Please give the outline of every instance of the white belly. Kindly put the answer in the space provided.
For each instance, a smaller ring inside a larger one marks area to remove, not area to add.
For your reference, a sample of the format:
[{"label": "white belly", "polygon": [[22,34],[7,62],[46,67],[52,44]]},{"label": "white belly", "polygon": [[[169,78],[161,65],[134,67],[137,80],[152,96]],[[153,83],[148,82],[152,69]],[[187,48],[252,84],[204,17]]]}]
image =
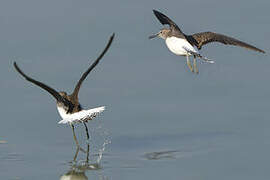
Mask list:
[{"label": "white belly", "polygon": [[67,118],[71,115],[69,114],[67,114],[64,108],[57,106],[57,109],[60,115],[63,119]]},{"label": "white belly", "polygon": [[165,41],[167,46],[171,52],[172,52],[177,55],[188,55],[186,54],[191,55],[184,49],[187,49],[194,52],[198,53],[198,52],[187,40],[175,37],[167,37]]}]

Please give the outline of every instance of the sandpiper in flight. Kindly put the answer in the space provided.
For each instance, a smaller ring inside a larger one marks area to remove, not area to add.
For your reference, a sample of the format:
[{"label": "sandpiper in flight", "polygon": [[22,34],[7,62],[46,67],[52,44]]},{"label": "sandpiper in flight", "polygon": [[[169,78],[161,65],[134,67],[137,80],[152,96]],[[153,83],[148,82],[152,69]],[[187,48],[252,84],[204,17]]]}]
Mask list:
[{"label": "sandpiper in flight", "polygon": [[[151,39],[157,37],[157,36],[162,38],[165,40],[166,44],[170,51],[177,55],[186,56],[187,60],[187,64],[192,73],[194,72],[198,73],[198,69],[196,63],[196,58],[202,58],[205,62],[214,63],[214,62],[204,57],[199,54],[198,50],[200,50],[202,46],[208,43],[215,42],[219,42],[227,45],[231,45],[238,46],[246,48],[260,52],[265,53],[264,51],[246,43],[238,40],[234,38],[230,37],[224,35],[211,32],[207,32],[197,33],[192,35],[188,35],[184,34],[176,24],[169,18],[165,15],[160,12],[153,10],[154,14],[163,25],[169,25],[169,28],[165,28],[161,29],[158,33],[151,36],[148,38]],[[189,56],[194,56],[193,63],[193,68],[189,60]]]},{"label": "sandpiper in flight", "polygon": [[48,92],[56,99],[57,103],[57,108],[60,115],[60,116],[64,119],[58,123],[69,123],[72,128],[73,136],[77,145],[78,145],[74,130],[74,126],[73,123],[77,122],[81,122],[84,124],[86,132],[87,138],[88,139],[89,139],[89,135],[88,130],[86,123],[87,122],[93,118],[98,114],[104,110],[104,107],[100,107],[92,109],[87,110],[83,110],[78,100],[78,94],[82,83],[87,76],[95,67],[99,62],[109,48],[114,38],[114,33],[110,38],[107,45],[103,51],[100,55],[81,77],[79,81],[78,81],[74,90],[72,94],[68,95],[67,94],[66,92],[58,92],[52,88],[47,85],[43,83],[33,79],[25,74],[18,66],[14,61],[14,66],[15,68],[25,79],[42,88]]}]

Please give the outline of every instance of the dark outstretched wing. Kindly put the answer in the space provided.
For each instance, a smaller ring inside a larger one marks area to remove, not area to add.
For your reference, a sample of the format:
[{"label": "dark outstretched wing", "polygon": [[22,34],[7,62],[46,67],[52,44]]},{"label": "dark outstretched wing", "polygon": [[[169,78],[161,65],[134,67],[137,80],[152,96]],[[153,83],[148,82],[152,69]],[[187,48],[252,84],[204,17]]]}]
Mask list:
[{"label": "dark outstretched wing", "polygon": [[56,100],[61,102],[65,104],[65,105],[69,107],[69,111],[71,111],[73,108],[73,104],[69,101],[61,96],[57,91],[43,83],[35,80],[32,78],[28,76],[20,69],[16,63],[15,61],[14,64],[13,64],[16,70],[28,81],[29,81],[45,90],[51,94]]},{"label": "dark outstretched wing", "polygon": [[227,45],[231,45],[243,47],[249,49],[260,52],[265,53],[264,51],[255,47],[251,45],[241,41],[234,38],[230,37],[224,35],[211,32],[204,32],[200,33],[197,33],[186,37],[190,43],[196,46],[197,46],[198,49],[201,49],[202,46],[208,43],[215,42],[219,42]]},{"label": "dark outstretched wing", "polygon": [[103,51],[100,55],[95,61],[87,70],[82,76],[78,82],[72,94],[72,95],[76,100],[78,97],[78,93],[81,85],[84,80],[94,67],[99,63],[100,59],[102,59],[102,58],[109,48],[114,38],[114,34],[115,36],[114,32],[113,34],[110,38],[108,43],[107,44],[107,45]]},{"label": "dark outstretched wing", "polygon": [[169,25],[171,29],[174,36],[178,36],[182,37],[184,36],[182,32],[178,26],[177,25],[177,24],[172,21],[172,20],[162,13],[156,10],[153,10],[154,13],[156,17],[157,17],[161,24],[165,25]]}]

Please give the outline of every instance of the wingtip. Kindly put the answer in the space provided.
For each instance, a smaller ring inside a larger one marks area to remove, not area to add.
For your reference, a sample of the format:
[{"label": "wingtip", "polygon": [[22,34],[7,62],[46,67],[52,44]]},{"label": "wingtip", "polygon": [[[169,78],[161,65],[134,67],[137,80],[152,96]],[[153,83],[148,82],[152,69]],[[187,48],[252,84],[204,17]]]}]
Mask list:
[{"label": "wingtip", "polygon": [[254,46],[250,46],[253,47],[249,49],[251,49],[264,54],[267,53],[265,51]]},{"label": "wingtip", "polygon": [[266,53],[264,50],[254,47],[252,48],[251,49],[264,54]]},{"label": "wingtip", "polygon": [[114,39],[115,35],[114,31],[110,38],[113,39]]},{"label": "wingtip", "polygon": [[153,12],[157,17],[160,13],[161,15],[162,13],[154,9],[153,8]]},{"label": "wingtip", "polygon": [[174,25],[175,23],[168,17],[164,14],[156,10],[153,10],[154,14],[161,24],[165,25],[166,24],[170,26]]},{"label": "wingtip", "polygon": [[110,46],[113,40],[114,40],[115,34],[114,32],[111,36],[110,36],[108,45]]},{"label": "wingtip", "polygon": [[14,68],[19,72],[20,72],[20,70],[15,60],[13,63]]}]

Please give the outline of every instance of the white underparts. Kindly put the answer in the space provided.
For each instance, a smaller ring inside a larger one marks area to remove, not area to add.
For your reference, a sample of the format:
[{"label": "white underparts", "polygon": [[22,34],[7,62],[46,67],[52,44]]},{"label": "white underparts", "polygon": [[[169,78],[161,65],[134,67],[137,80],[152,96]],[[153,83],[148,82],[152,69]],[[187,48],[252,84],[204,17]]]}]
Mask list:
[{"label": "white underparts", "polygon": [[188,49],[190,51],[194,51],[192,52],[198,53],[198,51],[185,39],[174,37],[167,37],[165,40],[166,44],[170,51],[177,55],[183,55],[181,56],[192,55],[189,53],[184,49]]},{"label": "white underparts", "polygon": [[[86,122],[94,118],[99,114],[105,110],[105,106],[101,106],[103,107],[99,107],[91,109],[86,110],[82,110],[78,112],[70,114],[66,114],[64,110],[65,109],[57,107],[59,112],[59,113],[63,119],[64,120],[62,120],[58,122],[59,124],[74,123]],[[64,112],[65,114],[63,114]]]},{"label": "white underparts", "polygon": [[67,112],[63,107],[59,106],[57,106],[57,109],[60,115],[63,119],[67,118],[71,115],[67,114]]}]

